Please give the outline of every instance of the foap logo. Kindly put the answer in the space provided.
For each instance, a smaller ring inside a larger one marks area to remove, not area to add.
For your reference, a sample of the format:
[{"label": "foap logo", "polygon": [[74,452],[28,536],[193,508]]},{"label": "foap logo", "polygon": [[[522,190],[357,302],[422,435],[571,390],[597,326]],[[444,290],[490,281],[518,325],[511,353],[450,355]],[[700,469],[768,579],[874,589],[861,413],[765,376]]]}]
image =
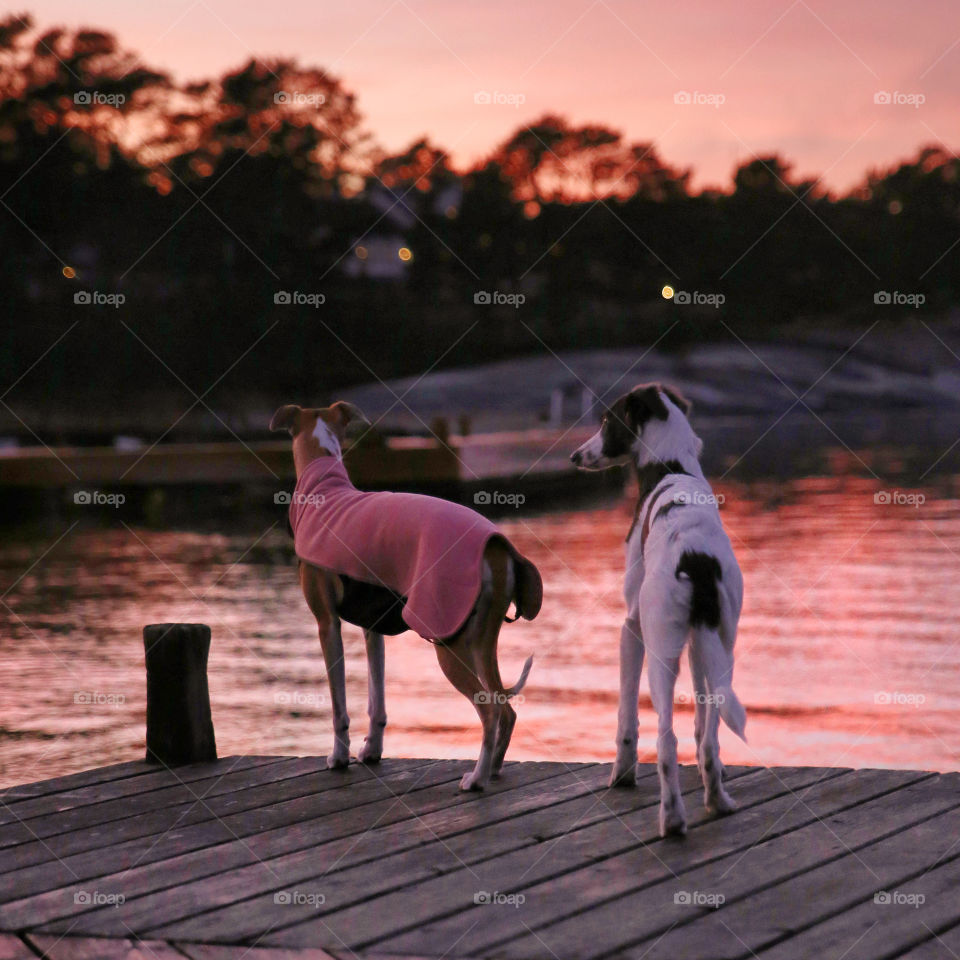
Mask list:
[{"label": "foap logo", "polygon": [[516,109],[526,101],[525,95],[517,92],[510,93],[496,90],[492,91],[481,90],[474,93],[474,104],[479,105],[487,105],[510,106]]},{"label": "foap logo", "polygon": [[915,109],[925,103],[926,99],[925,95],[921,93],[909,93],[897,91],[890,92],[886,91],[877,91],[874,95],[874,103],[877,105],[892,105],[913,106]]},{"label": "foap logo", "polygon": [[307,305],[316,308],[325,303],[326,299],[325,295],[320,293],[308,293],[297,291],[278,291],[274,293],[274,305]]},{"label": "foap logo", "polygon": [[704,491],[696,490],[692,491],[680,491],[675,494],[672,499],[677,505],[709,505],[718,506],[725,503],[725,495],[721,494],[708,493]]},{"label": "foap logo", "polygon": [[900,891],[879,891],[874,894],[873,901],[874,905],[895,906],[907,906],[918,908],[925,903],[926,899],[925,894],[913,893],[907,893]]},{"label": "foap logo", "polygon": [[912,506],[917,509],[925,503],[925,495],[921,493],[910,493],[897,489],[893,490],[883,490],[875,492],[873,498],[875,504],[881,505]]},{"label": "foap logo", "polygon": [[118,508],[125,503],[126,499],[125,495],[121,493],[107,493],[98,490],[88,491],[75,491],[73,497],[74,505],[110,506],[114,508]]},{"label": "foap logo", "polygon": [[524,494],[514,493],[507,493],[500,491],[477,491],[474,495],[474,505],[480,505],[503,506],[511,506],[517,509],[525,503],[526,498]]},{"label": "foap logo", "polygon": [[490,691],[481,691],[473,695],[474,702],[479,705],[488,704],[504,705],[512,700],[515,704],[522,704],[526,698],[520,693],[509,698],[504,692]]},{"label": "foap logo", "polygon": [[325,95],[318,93],[304,93],[297,91],[277,91],[274,95],[274,103],[278,105],[321,107],[325,102]]},{"label": "foap logo", "polygon": [[710,705],[720,706],[727,700],[723,693],[714,694],[695,692],[691,694],[689,693],[678,692],[675,698],[675,702],[679,704],[687,704]]},{"label": "foap logo", "polygon": [[323,505],[325,501],[325,496],[321,494],[310,493],[306,494],[300,492],[278,491],[273,494],[274,505],[289,505],[293,503],[309,505],[316,507]]},{"label": "foap logo", "polygon": [[686,305],[691,305],[710,306],[718,308],[725,303],[725,295],[718,293],[706,293],[698,291],[678,291],[673,294],[672,300],[675,304]]},{"label": "foap logo", "polygon": [[924,704],[926,700],[926,696],[921,693],[909,693],[897,691],[877,691],[874,695],[874,703],[878,705],[911,706],[918,708]]},{"label": "foap logo", "polygon": [[279,691],[274,693],[274,702],[281,705],[300,706],[311,706],[313,707],[324,706],[326,702],[324,695],[320,693],[308,693],[300,691]]},{"label": "foap logo", "polygon": [[725,103],[726,98],[724,94],[716,92],[712,93],[697,91],[688,92],[684,90],[675,92],[673,98],[675,105],[708,106],[718,108]]},{"label": "foap logo", "polygon": [[475,291],[473,298],[474,305],[502,305],[511,306],[518,308],[527,301],[525,294],[510,294],[497,291]]},{"label": "foap logo", "polygon": [[273,902],[278,905],[308,905],[317,907],[323,905],[326,899],[323,893],[307,891],[293,890],[291,891],[278,891],[274,893]]},{"label": "foap logo", "polygon": [[107,693],[99,691],[75,691],[73,698],[74,705],[84,705],[107,706],[115,707],[123,705],[126,701],[125,694]]},{"label": "foap logo", "polygon": [[99,291],[76,291],[74,295],[73,301],[75,305],[110,306],[118,308],[125,303],[126,299],[125,295],[121,293],[106,293]]},{"label": "foap logo", "polygon": [[473,896],[473,901],[475,905],[500,905],[511,906],[518,908],[525,903],[526,898],[524,894],[505,894],[498,891],[489,892],[487,891],[476,891]]},{"label": "foap logo", "polygon": [[925,303],[925,295],[920,293],[908,293],[897,291],[876,291],[873,300],[875,305],[883,305],[908,306],[917,309]]},{"label": "foap logo", "polygon": [[125,903],[125,894],[106,893],[96,890],[92,891],[80,890],[74,892],[73,897],[74,904],[84,906],[100,906],[111,905],[118,906]]},{"label": "foap logo", "polygon": [[678,891],[674,893],[674,904],[686,906],[707,906],[715,908],[722,906],[725,901],[725,895],[718,893],[693,890],[695,891]]},{"label": "foap logo", "polygon": [[106,94],[96,90],[77,91],[74,95],[74,104],[78,106],[107,106],[118,108],[124,104],[127,98],[124,94],[117,93],[113,94]]}]

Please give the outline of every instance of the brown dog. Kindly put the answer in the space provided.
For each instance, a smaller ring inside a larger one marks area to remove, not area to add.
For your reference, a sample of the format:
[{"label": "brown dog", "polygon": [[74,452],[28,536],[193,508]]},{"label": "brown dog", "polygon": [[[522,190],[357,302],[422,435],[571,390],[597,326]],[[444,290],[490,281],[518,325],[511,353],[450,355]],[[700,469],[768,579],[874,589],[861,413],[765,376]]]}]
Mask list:
[{"label": "brown dog", "polygon": [[[509,700],[523,689],[533,658],[526,660],[520,679],[512,688],[504,688],[497,661],[497,638],[511,602],[515,602],[517,615],[531,620],[538,614],[542,600],[542,584],[535,566],[517,553],[502,535],[494,535],[484,546],[481,585],[472,611],[456,634],[436,640],[436,651],[441,668],[454,687],[473,702],[483,725],[482,749],[474,770],[461,778],[461,790],[482,790],[491,777],[499,775],[517,717]],[[319,567],[299,559],[299,577],[306,601],[317,622],[331,694],[335,740],[328,766],[343,767],[349,763],[349,721],[346,702],[341,619],[364,627],[368,664],[368,696],[369,732],[357,759],[369,764],[380,761],[386,717],[384,693],[384,632],[397,633],[407,628],[397,614],[405,600],[394,583],[361,583],[337,571]],[[341,447],[349,426],[370,424],[355,405],[339,401],[326,408],[304,408],[289,404],[277,410],[270,423],[271,430],[287,430],[293,438],[294,461],[298,481],[319,457],[341,457]],[[410,552],[415,554],[418,544],[410,543]]]}]

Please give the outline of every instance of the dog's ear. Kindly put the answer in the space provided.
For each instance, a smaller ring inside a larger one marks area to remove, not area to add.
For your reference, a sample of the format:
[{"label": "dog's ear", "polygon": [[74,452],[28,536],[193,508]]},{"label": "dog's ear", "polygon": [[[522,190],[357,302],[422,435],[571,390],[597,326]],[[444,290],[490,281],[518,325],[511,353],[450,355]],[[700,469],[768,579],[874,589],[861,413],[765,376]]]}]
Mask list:
[{"label": "dog's ear", "polygon": [[661,396],[659,384],[638,385],[631,393],[627,395],[625,412],[628,424],[635,430],[643,426],[652,416],[665,421],[669,414]]},{"label": "dog's ear", "polygon": [[685,416],[688,416],[692,407],[691,402],[673,388],[665,386],[662,389],[664,394],[683,412]]},{"label": "dog's ear", "polygon": [[269,427],[271,431],[287,430],[291,436],[295,436],[299,432],[301,415],[303,411],[299,406],[293,404],[289,404],[280,407],[272,416]]},{"label": "dog's ear", "polygon": [[360,409],[355,404],[345,401],[338,401],[330,406],[338,415],[344,428],[357,424],[364,426],[370,426],[370,422]]}]

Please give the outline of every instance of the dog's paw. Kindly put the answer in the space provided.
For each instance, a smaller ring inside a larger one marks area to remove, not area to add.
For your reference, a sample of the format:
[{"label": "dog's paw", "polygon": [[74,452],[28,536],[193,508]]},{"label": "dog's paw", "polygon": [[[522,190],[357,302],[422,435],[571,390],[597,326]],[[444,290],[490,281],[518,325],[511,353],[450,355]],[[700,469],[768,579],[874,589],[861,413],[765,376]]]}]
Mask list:
[{"label": "dog's paw", "polygon": [[734,812],[737,808],[737,804],[722,787],[714,794],[707,794],[705,797],[705,806],[708,813],[715,816],[725,815]]},{"label": "dog's paw", "polygon": [[618,764],[614,766],[609,781],[609,787],[634,787],[637,781],[636,768],[636,763],[632,762],[622,767]]},{"label": "dog's paw", "polygon": [[372,745],[368,740],[360,750],[358,756],[358,762],[366,764],[375,764],[380,762],[382,758],[382,747]]},{"label": "dog's paw", "polygon": [[327,769],[341,769],[347,767],[349,764],[349,753],[344,754],[335,752],[327,756]]},{"label": "dog's paw", "polygon": [[481,778],[476,775],[472,770],[470,773],[464,775],[460,782],[459,787],[461,791],[468,792],[472,791],[477,792],[483,791],[485,786]]},{"label": "dog's paw", "polygon": [[659,814],[659,831],[662,838],[670,836],[684,836],[687,830],[685,811],[681,800],[676,803],[670,804],[661,802]]}]

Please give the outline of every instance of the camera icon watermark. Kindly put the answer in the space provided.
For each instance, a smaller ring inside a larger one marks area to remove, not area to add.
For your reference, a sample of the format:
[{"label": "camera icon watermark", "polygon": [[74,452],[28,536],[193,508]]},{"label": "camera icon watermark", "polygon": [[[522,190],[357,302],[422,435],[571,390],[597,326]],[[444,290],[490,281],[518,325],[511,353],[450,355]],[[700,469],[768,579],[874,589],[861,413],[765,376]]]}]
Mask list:
[{"label": "camera icon watermark", "polygon": [[698,490],[688,491],[681,490],[672,496],[672,502],[678,505],[706,505],[719,506],[725,504],[725,495]]},{"label": "camera icon watermark", "polygon": [[274,702],[279,705],[296,706],[321,707],[325,705],[326,699],[322,693],[309,693],[295,690],[293,691],[277,691],[274,695]]},{"label": "camera icon watermark", "polygon": [[74,93],[73,101],[76,106],[109,106],[115,108],[119,108],[126,102],[127,98],[125,94],[119,93],[107,94],[97,90],[82,90]]},{"label": "camera icon watermark", "polygon": [[510,106],[516,109],[526,101],[525,94],[514,92],[508,92],[480,90],[475,92],[473,96],[474,105],[489,105]]},{"label": "camera icon watermark", "polygon": [[276,105],[321,107],[326,102],[326,98],[324,94],[316,93],[304,93],[297,91],[276,91],[273,98]]},{"label": "camera icon watermark", "polygon": [[876,491],[873,496],[874,504],[881,505],[912,506],[917,509],[925,503],[926,498],[924,494],[915,492],[909,493],[896,489],[894,490],[886,490]]},{"label": "camera icon watermark", "polygon": [[273,301],[275,305],[306,305],[316,308],[322,305],[326,302],[326,296],[321,293],[309,293],[297,291],[275,291]]},{"label": "camera icon watermark", "polygon": [[321,906],[326,902],[326,898],[323,893],[297,890],[276,891],[273,896],[273,902],[277,905],[288,905],[292,906],[301,905],[307,905],[317,907]]},{"label": "camera icon watermark", "polygon": [[473,501],[475,505],[502,506],[511,506],[516,509],[523,505],[526,501],[525,495],[520,493],[507,493],[499,491],[478,491],[474,493]]},{"label": "camera icon watermark", "polygon": [[875,105],[900,105],[911,106],[918,108],[925,103],[926,99],[925,95],[921,93],[909,93],[897,91],[890,92],[886,91],[876,91],[873,100]]},{"label": "camera icon watermark", "polygon": [[900,891],[877,891],[872,898],[875,905],[894,906],[910,906],[916,909],[926,902],[926,895],[917,893],[907,893]]},{"label": "camera icon watermark", "polygon": [[487,305],[512,306],[517,309],[526,302],[526,296],[523,294],[510,294],[497,291],[476,291],[473,296],[473,301],[475,305]]},{"label": "camera icon watermark", "polygon": [[695,890],[693,891],[678,891],[674,893],[673,900],[674,904],[684,906],[707,906],[717,909],[725,903],[725,895],[719,893],[700,891]]},{"label": "camera icon watermark", "polygon": [[875,305],[907,306],[917,309],[925,304],[925,295],[921,293],[908,293],[897,291],[876,291],[873,296],[873,301]]},{"label": "camera icon watermark", "polygon": [[674,93],[673,98],[674,105],[707,106],[718,108],[725,103],[726,99],[724,94],[716,92],[710,93],[711,92],[691,91],[682,90]]},{"label": "camera icon watermark", "polygon": [[124,304],[126,300],[126,296],[121,293],[106,293],[98,291],[78,291],[74,293],[73,299],[74,305],[111,306],[117,309]]},{"label": "camera icon watermark", "polygon": [[74,505],[112,506],[110,507],[118,508],[126,502],[126,496],[121,493],[107,493],[97,490],[90,491],[82,490],[80,491],[75,491],[73,495]]},{"label": "camera icon watermark", "polygon": [[512,701],[518,704],[522,704],[525,700],[524,695],[519,694],[509,697],[504,692],[494,691],[484,691],[476,692],[473,697],[474,703],[479,705],[490,704],[502,705]]},{"label": "camera icon watermark", "polygon": [[672,295],[672,300],[675,304],[686,305],[711,306],[716,309],[725,303],[726,299],[725,295],[720,293],[708,293],[697,291],[677,291]]},{"label": "camera icon watermark", "polygon": [[105,893],[97,890],[91,891],[82,890],[74,892],[73,897],[74,904],[82,906],[105,906],[109,905],[118,906],[125,903],[125,895]]},{"label": "camera icon watermark", "polygon": [[294,503],[304,505],[308,505],[316,507],[322,506],[325,502],[325,496],[321,494],[284,491],[276,491],[273,496],[274,505],[290,505]]},{"label": "camera icon watermark", "polygon": [[525,895],[521,893],[515,894],[505,894],[498,891],[489,892],[487,891],[476,891],[473,896],[473,903],[476,905],[502,905],[511,906],[518,908],[525,903],[526,899]]},{"label": "camera icon watermark", "polygon": [[98,691],[76,691],[73,696],[73,701],[75,705],[84,705],[107,706],[115,707],[125,705],[126,699],[125,694],[106,693]]},{"label": "camera icon watermark", "polygon": [[909,693],[897,691],[876,691],[874,694],[874,703],[878,705],[911,706],[918,708],[926,702],[926,695],[921,693]]}]

